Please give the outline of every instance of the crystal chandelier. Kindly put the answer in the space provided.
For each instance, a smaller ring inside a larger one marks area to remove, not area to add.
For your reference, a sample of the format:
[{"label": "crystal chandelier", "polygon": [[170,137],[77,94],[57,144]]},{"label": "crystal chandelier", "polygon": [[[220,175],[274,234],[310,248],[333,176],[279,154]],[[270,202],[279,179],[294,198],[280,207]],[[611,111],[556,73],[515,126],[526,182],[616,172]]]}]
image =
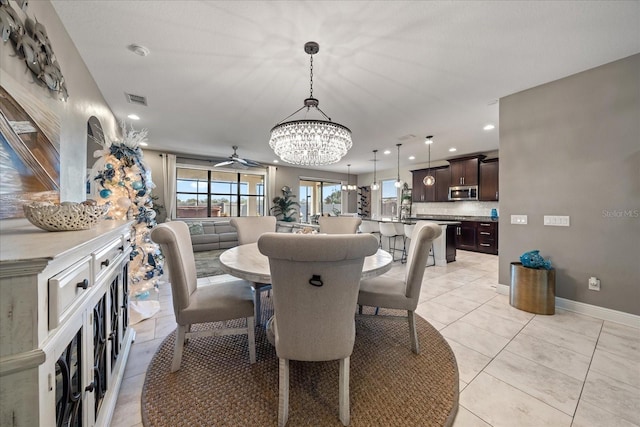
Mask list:
[{"label": "crystal chandelier", "polygon": [[403,183],[400,179],[400,160],[399,162],[400,156],[400,146],[403,144],[398,143],[397,145],[396,143],[398,155],[397,156],[397,179],[394,185],[397,188],[401,188],[403,184]]},{"label": "crystal chandelier", "polygon": [[[285,162],[298,165],[315,166],[334,164],[342,158],[352,146],[351,131],[346,127],[340,124],[332,122],[330,118],[318,107],[320,101],[313,97],[313,55],[319,52],[319,45],[315,42],[307,42],[304,47],[305,52],[310,55],[310,97],[304,100],[304,105],[299,109],[274,126],[271,130],[269,145],[280,158]],[[305,108],[309,111],[312,107],[322,114],[326,120],[320,120],[306,119],[285,121]]]},{"label": "crystal chandelier", "polygon": [[341,187],[342,191],[355,191],[357,188],[358,187],[354,184],[350,184],[350,164],[348,164],[348,172],[347,183],[342,185]]},{"label": "crystal chandelier", "polygon": [[373,150],[374,156],[374,177],[373,182],[371,185],[371,189],[372,191],[376,191],[379,190],[380,187],[377,181],[376,173],[377,153],[378,150],[376,149],[377,150]]},{"label": "crystal chandelier", "polygon": [[433,186],[435,183],[435,177],[431,175],[430,164],[430,157],[431,145],[433,142],[432,140],[433,136],[427,136],[425,142],[428,146],[428,168],[427,175],[423,180],[423,184],[426,186]]}]

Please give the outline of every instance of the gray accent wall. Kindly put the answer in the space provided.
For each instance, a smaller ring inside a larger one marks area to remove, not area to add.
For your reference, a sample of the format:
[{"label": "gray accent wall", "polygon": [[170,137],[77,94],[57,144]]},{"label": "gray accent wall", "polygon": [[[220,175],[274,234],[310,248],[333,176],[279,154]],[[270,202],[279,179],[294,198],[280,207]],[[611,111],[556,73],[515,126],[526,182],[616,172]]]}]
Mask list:
[{"label": "gray accent wall", "polygon": [[[563,298],[640,316],[640,54],[638,54],[500,99],[500,165],[499,284],[510,285],[510,262],[519,261],[520,254],[537,248],[545,258],[549,256],[556,270],[556,296]],[[570,227],[543,226],[543,215],[570,215]],[[588,290],[588,278],[596,275],[601,281],[601,292]],[[528,215],[528,225],[510,225],[510,215]]]}]

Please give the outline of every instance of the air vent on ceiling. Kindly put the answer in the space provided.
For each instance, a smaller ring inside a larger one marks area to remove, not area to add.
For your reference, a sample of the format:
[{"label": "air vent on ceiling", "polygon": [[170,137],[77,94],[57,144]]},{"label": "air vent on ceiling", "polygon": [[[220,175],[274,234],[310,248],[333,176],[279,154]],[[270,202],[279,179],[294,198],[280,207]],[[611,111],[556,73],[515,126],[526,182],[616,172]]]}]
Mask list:
[{"label": "air vent on ceiling", "polygon": [[143,96],[126,93],[125,94],[126,98],[129,103],[147,106],[147,101],[146,97]]},{"label": "air vent on ceiling", "polygon": [[411,134],[407,134],[407,135],[402,136],[397,139],[401,141],[406,141],[411,139],[416,138],[416,135]]}]

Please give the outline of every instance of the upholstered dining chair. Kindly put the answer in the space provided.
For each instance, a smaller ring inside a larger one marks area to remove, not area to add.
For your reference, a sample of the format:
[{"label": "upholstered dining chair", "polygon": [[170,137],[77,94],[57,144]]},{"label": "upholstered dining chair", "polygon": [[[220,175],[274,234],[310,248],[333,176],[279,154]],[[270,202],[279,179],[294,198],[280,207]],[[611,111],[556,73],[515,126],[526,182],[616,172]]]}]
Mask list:
[{"label": "upholstered dining chair", "polygon": [[[238,243],[241,245],[257,242],[258,239],[263,233],[276,231],[276,217],[272,216],[252,216],[248,217],[235,217],[230,220],[230,224],[237,230],[238,236]],[[271,285],[262,283],[253,283],[254,291],[254,301],[256,325],[262,325],[261,312],[261,292],[267,291],[271,289]]]},{"label": "upholstered dining chair", "polygon": [[[418,221],[415,226],[411,235],[410,243],[407,253],[407,262],[404,280],[395,278],[389,275],[384,275],[368,279],[363,279],[360,283],[360,289],[358,297],[358,305],[402,310],[406,310],[409,328],[411,348],[414,353],[419,354],[419,345],[415,323],[415,312],[418,302],[424,274],[431,244],[442,232],[441,227],[434,223],[426,221]],[[405,319],[405,317],[393,316],[376,316],[382,318]]]},{"label": "upholstered dining chair", "polygon": [[362,222],[361,218],[351,217],[318,217],[319,232],[325,234],[353,234],[357,233],[359,227]]},{"label": "upholstered dining chair", "polygon": [[279,390],[278,423],[280,427],[287,423],[289,407],[289,360],[308,361],[322,361],[339,360],[339,415],[344,426],[350,423],[349,397],[349,360],[353,350],[355,337],[355,310],[359,284],[365,257],[377,253],[378,240],[370,234],[344,235],[311,235],[268,233],[261,236],[258,242],[260,252],[269,257],[275,315],[271,322],[279,364]]},{"label": "upholstered dining chair", "polygon": [[[175,318],[178,326],[171,369],[172,373],[180,369],[185,340],[203,336],[231,335],[244,334],[248,335],[248,346],[250,363],[256,363],[253,295],[251,282],[239,280],[207,285],[197,285],[196,269],[189,231],[187,224],[181,221],[172,221],[157,225],[151,232],[151,239],[160,245],[165,259],[171,285]],[[222,322],[222,328],[209,328],[191,332],[191,325],[210,322]],[[226,324],[227,320],[246,318],[246,327],[229,328]]]}]

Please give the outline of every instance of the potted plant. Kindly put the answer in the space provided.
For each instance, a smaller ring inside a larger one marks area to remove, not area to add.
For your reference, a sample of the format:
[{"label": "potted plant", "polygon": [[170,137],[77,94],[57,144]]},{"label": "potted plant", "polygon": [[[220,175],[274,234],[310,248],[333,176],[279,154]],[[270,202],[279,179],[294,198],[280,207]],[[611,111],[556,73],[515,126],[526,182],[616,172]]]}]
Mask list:
[{"label": "potted plant", "polygon": [[282,189],[283,196],[278,196],[273,199],[273,205],[271,208],[272,213],[280,220],[287,222],[293,222],[297,213],[296,207],[300,207],[299,203],[293,200],[296,196],[291,193],[291,189],[285,185]]}]

